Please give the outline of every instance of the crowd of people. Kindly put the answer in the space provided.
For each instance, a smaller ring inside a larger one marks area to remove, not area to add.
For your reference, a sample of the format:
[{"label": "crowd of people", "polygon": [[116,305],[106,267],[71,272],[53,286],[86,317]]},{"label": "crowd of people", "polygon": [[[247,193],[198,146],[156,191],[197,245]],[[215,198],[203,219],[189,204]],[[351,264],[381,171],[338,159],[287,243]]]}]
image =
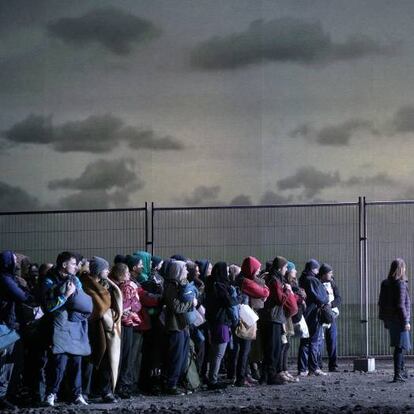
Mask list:
[{"label": "crowd of people", "polygon": [[[328,375],[322,368],[322,349],[326,341],[328,371],[337,371],[337,322],[341,299],[331,266],[310,259],[299,277],[294,263],[278,255],[264,266],[254,257],[245,257],[240,266],[217,261],[214,265],[207,260],[193,260],[177,254],[166,260],[140,250],[130,255],[117,255],[111,264],[102,257],[83,258],[80,254],[65,251],[59,254],[55,263],[34,264],[28,258],[11,251],[4,251],[0,256],[0,408],[13,408],[16,403],[52,406],[59,400],[88,406],[88,401],[115,402],[141,393],[182,395],[200,388],[221,389],[229,386],[250,387],[258,384],[281,385],[299,381],[301,377],[310,375],[321,376]],[[395,381],[404,381],[403,351],[408,348],[410,308],[405,272],[401,263],[395,268],[391,267],[388,285],[384,282],[380,300],[381,316],[393,333],[396,364]],[[288,361],[290,339],[293,335],[300,338],[296,367],[289,372]],[[396,310],[395,295],[403,295],[404,314]],[[398,323],[400,315],[404,320],[403,331]]]}]

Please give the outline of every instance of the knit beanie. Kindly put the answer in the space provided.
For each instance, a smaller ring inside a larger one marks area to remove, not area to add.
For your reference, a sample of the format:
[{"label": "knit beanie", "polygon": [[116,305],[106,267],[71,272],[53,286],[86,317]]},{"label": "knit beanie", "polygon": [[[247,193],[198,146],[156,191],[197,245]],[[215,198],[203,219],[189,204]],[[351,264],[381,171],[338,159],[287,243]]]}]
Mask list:
[{"label": "knit beanie", "polygon": [[319,276],[326,274],[332,271],[334,269],[328,264],[324,263],[320,266],[319,271]]},{"label": "knit beanie", "polygon": [[273,262],[272,266],[275,271],[277,271],[283,268],[288,262],[289,261],[285,258],[281,256],[276,256],[273,261]]},{"label": "knit beanie", "polygon": [[89,265],[90,273],[95,276],[99,276],[101,272],[107,269],[109,269],[109,264],[104,258],[96,256],[95,256],[90,259]]},{"label": "knit beanie", "polygon": [[287,272],[291,272],[291,271],[296,269],[296,267],[294,263],[290,261],[288,261],[287,266]]},{"label": "knit beanie", "polygon": [[163,260],[161,257],[157,256],[152,256],[151,259],[151,264],[153,269],[157,267]]},{"label": "knit beanie", "polygon": [[320,268],[320,263],[315,259],[310,259],[305,265],[305,271],[312,271]]},{"label": "knit beanie", "polygon": [[176,255],[171,256],[171,259],[178,261],[186,262],[187,260],[188,259],[183,256],[184,255],[178,254],[174,254]]},{"label": "knit beanie", "polygon": [[126,257],[125,255],[117,254],[114,258],[113,262],[115,263],[113,264],[122,263],[126,264]]}]

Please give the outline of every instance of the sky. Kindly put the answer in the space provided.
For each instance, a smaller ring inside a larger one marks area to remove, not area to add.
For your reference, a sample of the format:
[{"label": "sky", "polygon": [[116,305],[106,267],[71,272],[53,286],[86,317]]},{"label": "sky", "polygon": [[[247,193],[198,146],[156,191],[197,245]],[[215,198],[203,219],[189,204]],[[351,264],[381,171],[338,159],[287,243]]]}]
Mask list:
[{"label": "sky", "polygon": [[285,0],[0,0],[0,211],[142,207],[146,201],[166,206],[234,205],[356,201],[359,195],[371,200],[413,199],[414,195],[413,173],[414,135],[414,27],[412,23],[413,1],[357,0]]}]

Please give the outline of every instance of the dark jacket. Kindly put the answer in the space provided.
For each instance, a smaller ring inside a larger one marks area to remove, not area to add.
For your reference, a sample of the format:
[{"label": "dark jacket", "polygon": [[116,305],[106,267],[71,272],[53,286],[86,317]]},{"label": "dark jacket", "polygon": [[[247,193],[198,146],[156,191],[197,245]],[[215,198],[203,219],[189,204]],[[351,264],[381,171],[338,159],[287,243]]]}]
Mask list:
[{"label": "dark jacket", "polygon": [[180,279],[185,263],[180,261],[172,261],[168,267],[165,281],[164,290],[163,301],[165,305],[165,327],[167,331],[180,331],[185,329],[188,325],[186,314],[191,308],[193,305],[193,300],[184,300],[182,293],[182,287]]},{"label": "dark jacket", "polygon": [[230,283],[227,272],[227,264],[223,262],[218,262],[213,269],[212,275],[207,278],[205,288],[205,297],[206,319],[210,325],[223,325],[232,326],[234,322],[232,314],[232,307],[236,306],[239,302],[239,298],[235,294],[235,288]]},{"label": "dark jacket", "polygon": [[381,285],[378,306],[379,304],[379,318],[385,322],[385,326],[389,322],[398,322],[402,325],[406,325],[410,322],[411,312],[411,303],[409,294],[407,281],[386,279],[382,281]]},{"label": "dark jacket", "polygon": [[318,309],[329,302],[329,298],[325,288],[319,279],[310,271],[304,271],[301,276],[299,280],[299,286],[304,289],[307,296],[306,299],[306,308],[304,312],[304,316],[308,325],[310,332],[315,332],[316,329],[319,323],[318,318]]},{"label": "dark jacket", "polygon": [[0,322],[5,324],[12,329],[18,329],[19,324],[16,318],[16,312],[15,308],[16,304],[28,303],[33,299],[30,294],[19,286],[14,275],[15,268],[15,264],[12,251],[5,251],[0,254]]}]

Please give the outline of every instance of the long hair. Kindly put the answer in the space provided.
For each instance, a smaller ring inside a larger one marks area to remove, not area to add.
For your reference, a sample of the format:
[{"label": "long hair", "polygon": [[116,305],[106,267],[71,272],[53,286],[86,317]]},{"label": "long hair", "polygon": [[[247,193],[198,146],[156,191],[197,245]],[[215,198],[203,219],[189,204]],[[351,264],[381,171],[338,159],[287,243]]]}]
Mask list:
[{"label": "long hair", "polygon": [[392,261],[389,272],[388,277],[389,280],[401,280],[405,281],[407,280],[406,273],[406,265],[403,259],[399,258],[396,258],[396,259]]}]

